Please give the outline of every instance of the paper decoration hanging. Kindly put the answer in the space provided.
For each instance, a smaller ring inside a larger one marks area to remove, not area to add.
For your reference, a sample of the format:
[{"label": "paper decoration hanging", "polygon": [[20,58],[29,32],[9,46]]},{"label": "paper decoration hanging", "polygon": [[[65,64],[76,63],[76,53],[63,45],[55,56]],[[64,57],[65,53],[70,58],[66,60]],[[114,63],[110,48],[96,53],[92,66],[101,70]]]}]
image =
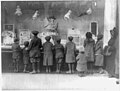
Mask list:
[{"label": "paper decoration hanging", "polygon": [[35,20],[38,16],[39,15],[37,9],[32,17],[33,20]]},{"label": "paper decoration hanging", "polygon": [[17,9],[16,10],[15,15],[19,15],[18,16],[22,15],[22,13],[21,9],[19,5],[17,5]]},{"label": "paper decoration hanging", "polygon": [[65,20],[69,20],[72,12],[70,9],[64,16],[64,18]]}]

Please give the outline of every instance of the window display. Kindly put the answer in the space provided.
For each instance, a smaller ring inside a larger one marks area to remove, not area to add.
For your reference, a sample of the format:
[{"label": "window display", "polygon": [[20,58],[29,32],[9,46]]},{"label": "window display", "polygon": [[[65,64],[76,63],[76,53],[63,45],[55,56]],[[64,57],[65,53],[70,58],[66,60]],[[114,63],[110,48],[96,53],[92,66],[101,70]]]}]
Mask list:
[{"label": "window display", "polygon": [[10,45],[12,44],[15,36],[14,31],[14,25],[12,24],[4,24],[4,32],[3,30],[2,35],[3,43],[1,43],[5,46]]},{"label": "window display", "polygon": [[20,45],[23,45],[25,41],[30,41],[30,36],[31,32],[27,29],[20,29],[19,32],[19,36],[20,42],[19,40]]}]

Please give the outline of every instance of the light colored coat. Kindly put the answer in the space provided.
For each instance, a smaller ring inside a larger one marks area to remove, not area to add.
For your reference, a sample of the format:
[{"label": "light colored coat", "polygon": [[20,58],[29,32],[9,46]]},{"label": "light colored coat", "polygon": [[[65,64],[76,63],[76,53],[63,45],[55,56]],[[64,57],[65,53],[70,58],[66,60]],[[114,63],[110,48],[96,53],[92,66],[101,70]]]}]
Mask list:
[{"label": "light colored coat", "polygon": [[66,63],[74,63],[75,61],[75,55],[76,47],[75,43],[71,42],[67,42],[69,43],[66,43],[65,49],[66,55]]},{"label": "light colored coat", "polygon": [[104,61],[103,56],[103,42],[104,41],[100,40],[96,42],[95,49],[95,66],[103,66],[103,59]]}]

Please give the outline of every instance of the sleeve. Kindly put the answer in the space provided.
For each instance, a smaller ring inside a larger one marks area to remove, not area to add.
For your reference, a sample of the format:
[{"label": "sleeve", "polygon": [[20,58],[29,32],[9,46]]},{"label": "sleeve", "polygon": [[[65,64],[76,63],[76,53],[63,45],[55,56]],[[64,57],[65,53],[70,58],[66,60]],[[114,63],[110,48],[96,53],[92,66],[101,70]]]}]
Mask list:
[{"label": "sleeve", "polygon": [[64,52],[66,55],[67,49],[67,43],[65,46]]},{"label": "sleeve", "polygon": [[18,49],[21,53],[22,51],[22,47],[21,49],[20,45],[18,45]]},{"label": "sleeve", "polygon": [[42,43],[41,39],[39,39],[40,45],[39,43],[39,48],[42,48]]},{"label": "sleeve", "polygon": [[64,54],[64,48],[62,44],[62,50]]},{"label": "sleeve", "polygon": [[76,58],[76,61],[78,61],[80,57],[80,54],[78,54]]},{"label": "sleeve", "polygon": [[31,40],[30,45],[29,45],[27,50],[30,51],[33,46],[33,40]]},{"label": "sleeve", "polygon": [[84,45],[82,46],[86,47],[86,40],[84,40]]}]

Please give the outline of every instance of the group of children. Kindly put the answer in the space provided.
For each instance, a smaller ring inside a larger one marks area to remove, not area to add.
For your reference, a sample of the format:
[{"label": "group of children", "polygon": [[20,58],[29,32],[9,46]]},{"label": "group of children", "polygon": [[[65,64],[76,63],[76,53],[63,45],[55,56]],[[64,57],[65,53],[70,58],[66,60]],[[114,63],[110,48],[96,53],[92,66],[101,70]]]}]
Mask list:
[{"label": "group of children", "polygon": [[[88,70],[92,71],[94,65],[98,67],[98,71],[101,73],[102,73],[103,59],[103,43],[102,41],[103,35],[99,35],[97,36],[97,40],[96,44],[93,38],[92,39],[92,34],[91,32],[87,32],[86,35],[86,39],[84,40],[84,44],[82,49],[80,50],[78,55],[76,57],[76,46],[74,42],[72,41],[74,37],[70,36],[68,38],[69,41],[66,44],[64,49],[63,45],[61,44],[61,40],[59,36],[58,38],[57,36],[55,45],[53,45],[50,41],[51,37],[49,36],[45,37],[46,41],[42,46],[42,44],[41,39],[37,37],[38,31],[32,31],[33,37],[30,42],[26,41],[25,43],[24,41],[24,47],[25,48],[21,49],[19,43],[19,39],[15,39],[13,45],[12,44],[13,55],[14,71],[17,72],[19,71],[19,65],[18,63],[21,59],[20,60],[21,50],[23,54],[23,58],[24,68],[23,72],[27,72],[27,66],[29,62],[29,60],[32,64],[32,72],[30,73],[39,73],[40,71],[40,64],[39,64],[41,60],[41,49],[43,52],[43,66],[45,66],[46,70],[46,72],[51,72],[51,66],[53,66],[53,62],[54,58],[53,56],[55,53],[56,68],[56,72],[60,73],[61,71],[61,65],[65,57],[65,61],[68,65],[69,70],[65,73],[74,73],[75,69],[75,64],[77,60],[77,63],[76,70],[82,73],[84,73],[88,71]],[[37,71],[36,69],[37,66]],[[54,50],[54,54],[53,52]]]}]

